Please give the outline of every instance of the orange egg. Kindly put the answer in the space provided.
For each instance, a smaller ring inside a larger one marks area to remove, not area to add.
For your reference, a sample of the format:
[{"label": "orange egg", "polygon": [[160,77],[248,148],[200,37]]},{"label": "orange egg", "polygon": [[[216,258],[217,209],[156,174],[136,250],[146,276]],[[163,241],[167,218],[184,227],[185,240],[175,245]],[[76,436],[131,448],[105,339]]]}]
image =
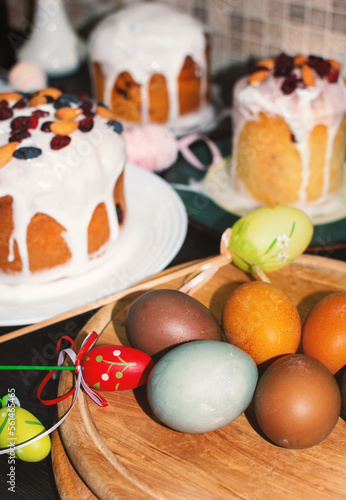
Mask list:
[{"label": "orange egg", "polygon": [[308,315],[304,323],[302,331],[302,344],[303,352],[321,361],[334,375],[346,365],[346,292],[333,292],[322,299],[314,306]]},{"label": "orange egg", "polygon": [[222,318],[222,326],[227,339],[233,344],[245,351],[253,358],[257,365],[279,356],[295,353],[299,346],[301,335],[301,322],[297,308],[284,292],[271,283],[256,281],[243,284],[236,288],[227,299],[223,309]]}]

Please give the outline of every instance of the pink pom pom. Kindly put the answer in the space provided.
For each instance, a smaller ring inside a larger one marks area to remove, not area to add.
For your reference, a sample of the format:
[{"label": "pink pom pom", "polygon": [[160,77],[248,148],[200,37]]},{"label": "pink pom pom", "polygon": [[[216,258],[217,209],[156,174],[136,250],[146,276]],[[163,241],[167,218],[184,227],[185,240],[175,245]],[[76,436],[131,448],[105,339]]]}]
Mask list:
[{"label": "pink pom pom", "polygon": [[154,125],[137,126],[125,131],[123,135],[125,142],[129,161],[148,170],[158,172],[165,170],[176,161],[178,154],[178,144],[173,133],[164,126]]},{"label": "pink pom pom", "polygon": [[9,85],[14,89],[23,92],[33,92],[45,88],[47,85],[47,79],[46,75],[42,69],[36,65],[27,61],[21,61],[12,66],[9,72]]}]

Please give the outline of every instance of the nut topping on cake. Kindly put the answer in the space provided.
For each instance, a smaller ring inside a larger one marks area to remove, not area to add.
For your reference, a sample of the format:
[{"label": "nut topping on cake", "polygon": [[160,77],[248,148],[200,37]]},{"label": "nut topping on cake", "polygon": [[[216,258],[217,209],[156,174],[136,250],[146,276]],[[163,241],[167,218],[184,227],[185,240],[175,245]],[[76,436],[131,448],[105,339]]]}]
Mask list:
[{"label": "nut topping on cake", "polygon": [[13,142],[9,143],[4,145],[5,146],[0,147],[0,168],[5,166],[12,158],[13,154],[18,146],[19,142]]},{"label": "nut topping on cake", "polygon": [[290,94],[298,87],[314,87],[316,76],[322,79],[326,78],[329,83],[333,83],[337,82],[341,69],[341,65],[336,61],[332,59],[325,59],[321,57],[312,55],[306,56],[300,54],[294,57],[294,58],[284,53],[280,53],[275,59],[265,59],[258,62],[249,76],[248,81],[249,85],[255,85],[265,81],[268,76],[272,74],[277,78],[284,78],[281,89],[284,94]]},{"label": "nut topping on cake", "polygon": [[301,70],[302,80],[306,86],[310,87],[314,87],[315,85],[315,78],[314,73],[312,69],[309,65],[308,63],[304,63]]},{"label": "nut topping on cake", "polygon": [[[32,137],[30,130],[35,129],[39,126],[40,132],[56,134],[50,141],[50,149],[59,150],[69,145],[71,141],[70,135],[79,130],[85,134],[94,128],[94,118],[96,114],[108,120],[108,125],[117,133],[122,133],[122,125],[114,117],[114,113],[102,103],[95,104],[86,96],[64,93],[60,90],[50,87],[31,94],[22,94],[14,92],[8,92],[0,93],[0,121],[12,120],[10,124],[10,134],[8,140],[9,144],[0,148],[0,168],[6,165],[10,160],[19,143]],[[36,157],[40,154],[31,147],[22,147],[16,152],[15,158],[23,160]],[[47,111],[39,108],[32,110],[30,116],[14,116],[14,110],[24,110],[28,107],[32,108],[52,104],[53,110]],[[39,124],[39,120],[46,117],[52,118],[44,122]]]}]

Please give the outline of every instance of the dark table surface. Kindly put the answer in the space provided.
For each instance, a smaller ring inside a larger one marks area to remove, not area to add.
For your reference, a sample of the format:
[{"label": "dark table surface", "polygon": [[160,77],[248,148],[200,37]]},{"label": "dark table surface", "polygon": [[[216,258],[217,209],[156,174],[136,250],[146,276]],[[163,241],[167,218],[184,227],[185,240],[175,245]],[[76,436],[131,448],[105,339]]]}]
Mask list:
[{"label": "dark table surface", "polygon": [[[0,344],[0,364],[52,365],[56,362],[55,349],[57,341],[61,336],[66,335],[75,338],[86,322],[96,311],[92,311],[19,338]],[[26,463],[16,459],[15,470],[15,494],[8,491],[8,475],[10,471],[6,455],[0,457],[0,499],[11,498],[30,500],[47,500],[59,498],[54,479],[50,454],[44,461],[36,463]],[[43,406],[37,398],[37,389],[43,377],[42,372],[28,371],[3,371],[0,377],[0,397],[8,393],[10,388],[15,388],[16,394],[20,400],[23,407],[31,412],[48,428],[52,425],[56,414],[56,406]],[[169,267],[192,260],[218,254],[219,248],[220,235],[209,230],[197,227],[190,221],[185,241],[181,249],[171,263]],[[62,79],[49,82],[70,91],[91,90],[87,68],[83,66],[76,75]],[[341,244],[338,248],[328,248],[310,249],[315,254],[346,261],[346,246]],[[45,390],[45,399],[54,398],[57,390],[57,382],[51,381]],[[0,335],[11,331],[14,327],[2,327],[0,331]],[[223,129],[222,133],[230,134],[228,130]]]}]

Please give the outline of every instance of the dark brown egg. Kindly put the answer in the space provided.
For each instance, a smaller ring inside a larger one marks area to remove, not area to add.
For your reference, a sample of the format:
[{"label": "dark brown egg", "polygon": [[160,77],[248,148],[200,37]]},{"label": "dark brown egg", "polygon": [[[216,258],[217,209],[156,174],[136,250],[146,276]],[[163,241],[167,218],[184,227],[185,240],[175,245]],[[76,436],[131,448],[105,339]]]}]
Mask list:
[{"label": "dark brown egg", "polygon": [[126,315],[125,326],[127,336],[131,346],[144,352],[151,356],[160,356],[174,346],[192,340],[222,340],[222,334],[220,325],[209,309],[196,299],[180,291],[167,289],[148,291],[142,295],[132,303]]},{"label": "dark brown egg", "polygon": [[263,374],[257,386],[254,398],[254,405],[256,417],[259,425],[268,438],[278,445],[287,448],[300,449],[313,446],[325,439],[332,431],[336,424],[341,411],[341,398],[339,388],[335,378],[329,370],[318,360],[303,354],[293,354],[284,356],[273,363]]}]

